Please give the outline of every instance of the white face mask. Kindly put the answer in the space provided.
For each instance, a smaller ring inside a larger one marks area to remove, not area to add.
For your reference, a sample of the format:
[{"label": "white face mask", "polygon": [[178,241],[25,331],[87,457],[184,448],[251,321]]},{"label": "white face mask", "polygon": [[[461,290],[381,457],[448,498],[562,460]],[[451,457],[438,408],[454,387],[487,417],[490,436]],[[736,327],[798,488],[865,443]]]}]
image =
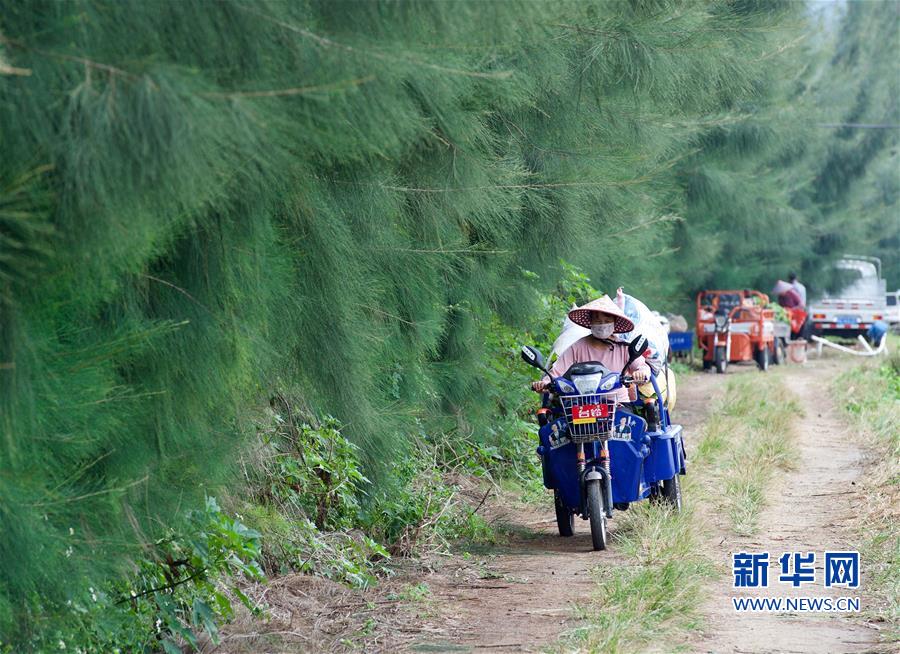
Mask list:
[{"label": "white face mask", "polygon": [[591,332],[594,337],[602,340],[611,337],[614,332],[614,323],[597,323],[591,325]]}]

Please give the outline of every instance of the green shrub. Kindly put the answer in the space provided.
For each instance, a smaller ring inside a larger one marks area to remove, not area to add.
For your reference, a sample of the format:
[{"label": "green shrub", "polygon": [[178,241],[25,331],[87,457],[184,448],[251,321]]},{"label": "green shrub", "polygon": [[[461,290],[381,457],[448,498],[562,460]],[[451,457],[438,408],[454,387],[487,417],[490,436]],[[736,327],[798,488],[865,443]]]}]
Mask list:
[{"label": "green shrub", "polygon": [[359,509],[359,498],[369,481],[361,472],[358,449],[340,433],[338,422],[329,416],[314,427],[295,413],[283,398],[279,398],[281,411],[271,413],[271,423],[262,427],[262,442],[265,449],[266,464],[254,472],[255,479],[250,480],[259,500],[295,505],[312,518],[317,529],[334,530],[353,527],[356,522]]},{"label": "green shrub", "polygon": [[380,561],[389,557],[388,552],[377,542],[359,530],[361,503],[371,484],[361,472],[358,449],[342,435],[337,421],[328,416],[320,422],[294,408],[294,403],[279,394],[271,402],[272,410],[265,413],[258,425],[258,438],[246,455],[243,464],[245,475],[243,492],[235,501],[242,515],[263,534],[262,558],[266,571],[273,575],[290,571],[317,574],[358,587],[365,587],[375,583]]},{"label": "green shrub", "polygon": [[[27,640],[31,652],[70,651],[86,654],[128,654],[163,650],[168,653],[181,654],[183,645],[196,650],[200,633],[204,631],[214,643],[218,642],[218,625],[234,616],[232,600],[236,599],[253,611],[257,610],[236,584],[239,578],[263,579],[257,560],[260,554],[260,534],[222,511],[214,498],[209,497],[203,510],[188,511],[181,531],[169,530],[165,536],[145,548],[145,553],[136,559],[134,571],[129,577],[110,584],[91,586],[72,595],[63,607],[48,605],[34,597],[29,609],[35,612],[34,623],[39,627]],[[5,651],[22,651],[7,645]]]}]

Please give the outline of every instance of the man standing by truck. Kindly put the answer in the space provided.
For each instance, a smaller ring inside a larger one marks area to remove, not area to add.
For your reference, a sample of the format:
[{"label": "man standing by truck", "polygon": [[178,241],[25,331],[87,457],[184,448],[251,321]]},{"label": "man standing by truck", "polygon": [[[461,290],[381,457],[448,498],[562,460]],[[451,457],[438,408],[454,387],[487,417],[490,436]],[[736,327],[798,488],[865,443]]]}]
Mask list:
[{"label": "man standing by truck", "polygon": [[807,305],[807,294],[806,287],[798,280],[797,276],[794,272],[790,272],[788,277],[788,281],[796,292],[798,293],[801,302],[800,306],[805,309]]},{"label": "man standing by truck", "polygon": [[799,291],[790,283],[785,282],[782,280],[778,280],[773,288],[773,294],[776,296],[778,304],[786,309],[803,309],[805,302],[803,297]]},{"label": "man standing by truck", "polygon": [[778,304],[785,309],[789,319],[790,327],[790,339],[802,338],[806,340],[809,336],[810,326],[806,309],[806,288],[796,280],[796,275],[792,272],[789,276],[790,283],[779,279],[772,290],[777,299]]}]

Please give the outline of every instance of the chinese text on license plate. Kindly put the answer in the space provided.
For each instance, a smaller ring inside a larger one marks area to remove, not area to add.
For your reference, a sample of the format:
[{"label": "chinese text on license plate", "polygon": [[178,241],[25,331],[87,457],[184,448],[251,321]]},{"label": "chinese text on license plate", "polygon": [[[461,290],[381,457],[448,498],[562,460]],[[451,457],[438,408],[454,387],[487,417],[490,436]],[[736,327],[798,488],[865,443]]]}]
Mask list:
[{"label": "chinese text on license plate", "polygon": [[609,414],[609,406],[606,404],[586,404],[588,405],[573,406],[572,411],[572,422],[575,424],[583,424],[596,422],[600,418],[606,418]]}]

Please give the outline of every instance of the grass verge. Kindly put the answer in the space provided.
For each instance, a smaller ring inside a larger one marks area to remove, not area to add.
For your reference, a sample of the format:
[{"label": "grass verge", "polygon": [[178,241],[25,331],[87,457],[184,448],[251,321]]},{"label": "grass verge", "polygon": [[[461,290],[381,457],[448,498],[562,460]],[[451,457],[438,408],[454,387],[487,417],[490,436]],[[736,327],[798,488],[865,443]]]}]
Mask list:
[{"label": "grass verge", "polygon": [[877,600],[868,610],[870,621],[887,623],[888,628],[882,632],[885,642],[900,643],[900,338],[892,337],[887,344],[891,357],[867,361],[838,377],[834,384],[835,397],[845,397],[843,407],[851,428],[872,453],[865,477],[862,496],[865,500],[860,509],[859,537],[858,541],[866,588]]},{"label": "grass verge", "polygon": [[686,434],[689,474],[684,479],[685,509],[678,515],[665,507],[645,502],[635,503],[627,513],[619,514],[613,539],[615,550],[625,556],[627,562],[609,567],[598,565],[594,572],[597,582],[594,599],[581,613],[586,625],[571,632],[562,643],[562,650],[576,649],[597,652],[643,652],[649,644],[676,643],[683,634],[698,627],[705,582],[717,574],[716,564],[702,547],[709,531],[701,514],[707,517],[712,513],[728,523],[737,534],[752,533],[766,497],[765,490],[779,471],[787,470],[792,456],[793,420],[801,412],[776,373],[764,375],[744,375],[730,378],[725,393],[715,403],[699,435]]},{"label": "grass verge", "polygon": [[[794,446],[795,435],[793,421],[803,413],[798,403],[793,399],[778,376],[772,374],[764,376],[748,375],[730,381],[720,410],[705,434],[703,438],[712,438],[720,446],[722,458],[714,469],[716,482],[724,489],[724,501],[732,531],[741,536],[753,535],[758,529],[757,520],[766,500],[766,491],[777,474],[791,469],[796,452]],[[708,433],[716,429],[719,433]]]},{"label": "grass verge", "polygon": [[586,625],[575,630],[567,639],[562,649],[569,652],[574,645],[579,651],[604,652],[624,652],[643,651],[647,643],[657,639],[669,628],[688,629],[694,626],[697,617],[696,612],[704,581],[715,573],[713,562],[700,550],[694,510],[689,509],[676,515],[664,507],[642,502],[623,514],[614,537],[614,547],[628,558],[627,564],[610,567],[599,565],[594,571],[597,584],[594,601],[578,616],[586,621]]}]

